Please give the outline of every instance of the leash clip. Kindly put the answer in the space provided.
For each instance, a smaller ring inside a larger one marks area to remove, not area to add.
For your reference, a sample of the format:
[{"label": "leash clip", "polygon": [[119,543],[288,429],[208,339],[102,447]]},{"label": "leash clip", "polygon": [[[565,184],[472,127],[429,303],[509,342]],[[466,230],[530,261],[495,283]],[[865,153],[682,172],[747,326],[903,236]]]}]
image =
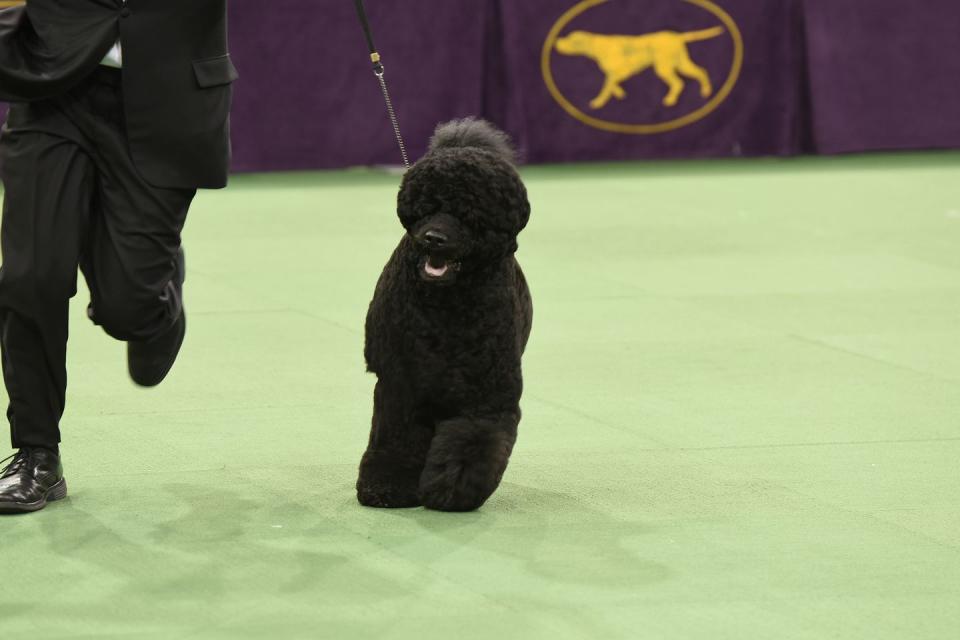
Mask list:
[{"label": "leash clip", "polygon": [[371,61],[373,65],[374,74],[380,77],[384,75],[384,67],[381,61],[381,57],[379,53],[375,51],[371,53]]}]

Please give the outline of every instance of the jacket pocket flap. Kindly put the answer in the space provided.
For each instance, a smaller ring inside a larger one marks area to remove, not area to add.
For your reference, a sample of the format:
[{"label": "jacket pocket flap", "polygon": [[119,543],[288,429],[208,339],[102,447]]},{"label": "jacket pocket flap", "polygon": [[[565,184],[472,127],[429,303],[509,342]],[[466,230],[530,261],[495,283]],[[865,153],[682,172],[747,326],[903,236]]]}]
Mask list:
[{"label": "jacket pocket flap", "polygon": [[229,54],[228,55],[194,61],[193,66],[197,81],[200,87],[207,88],[231,83],[240,76],[233,64]]}]

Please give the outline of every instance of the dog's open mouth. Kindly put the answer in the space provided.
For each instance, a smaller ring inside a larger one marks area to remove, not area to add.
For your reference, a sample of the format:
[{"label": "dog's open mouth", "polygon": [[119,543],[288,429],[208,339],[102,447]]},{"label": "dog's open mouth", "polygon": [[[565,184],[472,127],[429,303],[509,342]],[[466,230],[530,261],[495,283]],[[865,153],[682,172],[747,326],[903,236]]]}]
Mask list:
[{"label": "dog's open mouth", "polygon": [[460,263],[456,262],[444,257],[431,255],[426,258],[423,262],[421,274],[424,279],[430,281],[437,281],[450,279],[460,270]]}]

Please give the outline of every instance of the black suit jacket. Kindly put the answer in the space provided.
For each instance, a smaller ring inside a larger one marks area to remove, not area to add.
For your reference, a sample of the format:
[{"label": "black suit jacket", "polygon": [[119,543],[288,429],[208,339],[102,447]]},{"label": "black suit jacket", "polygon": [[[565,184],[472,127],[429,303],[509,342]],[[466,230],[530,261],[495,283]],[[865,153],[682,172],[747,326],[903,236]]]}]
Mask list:
[{"label": "black suit jacket", "polygon": [[28,0],[26,6],[0,11],[0,99],[10,101],[34,101],[62,95],[94,71],[118,37],[123,49],[123,86],[128,138],[134,162],[146,180],[161,188],[220,188],[226,184],[230,153],[229,116],[233,81],[238,77],[227,50],[226,0],[130,0],[125,4],[120,0]]}]

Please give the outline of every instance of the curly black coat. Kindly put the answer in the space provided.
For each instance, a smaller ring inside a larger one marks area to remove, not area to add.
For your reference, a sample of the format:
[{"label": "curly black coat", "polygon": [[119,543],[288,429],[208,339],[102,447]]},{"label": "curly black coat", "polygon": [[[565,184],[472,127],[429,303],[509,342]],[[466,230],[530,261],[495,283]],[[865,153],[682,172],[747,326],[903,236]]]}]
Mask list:
[{"label": "curly black coat", "polygon": [[376,507],[424,507],[448,511],[468,511],[480,507],[500,484],[516,438],[522,389],[521,359],[532,325],[532,303],[525,279],[515,256],[517,235],[528,222],[530,211],[526,190],[514,166],[508,137],[482,120],[466,119],[439,126],[426,155],[404,176],[398,199],[398,214],[406,232],[380,277],[367,317],[365,355],[369,371],[377,375],[371,436],[361,463],[357,490],[360,503]]}]

